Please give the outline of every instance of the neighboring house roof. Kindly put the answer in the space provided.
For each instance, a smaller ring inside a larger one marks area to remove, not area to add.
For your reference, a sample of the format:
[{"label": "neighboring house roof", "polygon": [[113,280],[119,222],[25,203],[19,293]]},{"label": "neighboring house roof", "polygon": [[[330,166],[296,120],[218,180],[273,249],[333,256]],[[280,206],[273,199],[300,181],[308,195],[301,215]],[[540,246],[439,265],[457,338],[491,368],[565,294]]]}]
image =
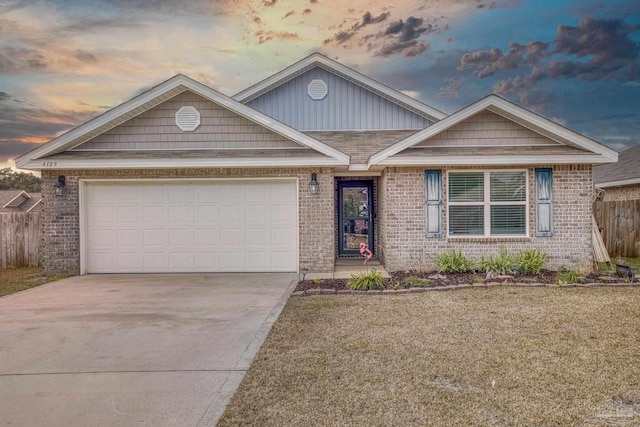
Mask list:
[{"label": "neighboring house roof", "polygon": [[[349,156],[267,116],[228,97],[184,75],[177,75],[153,88],[54,139],[15,159],[17,167],[26,169],[39,170],[50,168],[57,160],[49,159],[49,162],[41,160],[67,151],[123,123],[187,90],[191,91],[245,118],[304,146],[323,154],[329,158],[317,164],[324,165],[345,165],[349,163]],[[214,159],[209,161],[189,162],[177,161],[165,167],[213,166],[224,166],[228,164],[218,162]],[[82,167],[103,168],[99,162],[88,161],[82,164],[77,163],[67,164],[54,164],[58,168],[63,167],[68,168]],[[146,165],[126,161],[129,159],[122,159],[111,167],[143,167]],[[255,160],[246,164],[246,166],[259,166]],[[243,162],[239,161],[237,166],[244,166]]]},{"label": "neighboring house roof", "polygon": [[39,210],[42,208],[41,201],[41,197],[40,193],[32,193],[30,194],[22,190],[0,190],[0,213],[17,212],[27,212]]},{"label": "neighboring house roof", "polygon": [[399,91],[389,87],[342,64],[338,63],[319,53],[314,53],[237,94],[233,98],[239,102],[246,103],[315,67],[319,67],[345,78],[362,87],[406,108],[421,114],[434,121],[445,118],[446,114],[415,99]]},{"label": "neighboring house roof", "polygon": [[[379,165],[443,165],[450,164],[457,165],[522,164],[549,163],[559,164],[566,163],[583,163],[592,164],[616,162],[617,153],[601,144],[495,95],[489,95],[440,121],[372,155],[367,162],[368,167]],[[520,146],[509,146],[494,147],[484,144],[475,146],[471,145],[456,147],[430,147],[428,141],[470,118],[485,111],[496,114],[547,138],[552,144],[548,147],[542,146],[532,149]],[[421,145],[420,149],[415,147]]]},{"label": "neighboring house roof", "polygon": [[600,165],[593,168],[593,178],[594,182],[597,186],[602,188],[627,185],[640,184],[640,145],[637,145],[619,153],[618,158],[618,162],[614,164]]}]

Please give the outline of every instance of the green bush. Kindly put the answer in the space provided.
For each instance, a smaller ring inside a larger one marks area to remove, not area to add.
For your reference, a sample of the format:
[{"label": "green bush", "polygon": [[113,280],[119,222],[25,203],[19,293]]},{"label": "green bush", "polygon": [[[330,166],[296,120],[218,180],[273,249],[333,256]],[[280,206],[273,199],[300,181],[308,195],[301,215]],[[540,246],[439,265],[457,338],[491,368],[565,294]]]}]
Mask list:
[{"label": "green bush", "polygon": [[405,284],[411,287],[425,287],[432,286],[432,284],[431,280],[422,278],[415,276],[411,276],[404,280]]},{"label": "green bush", "polygon": [[480,264],[481,269],[485,272],[494,272],[498,274],[503,275],[510,274],[513,268],[516,264],[516,259],[513,255],[509,254],[505,248],[500,248],[499,253],[485,258],[484,256],[481,257]]},{"label": "green bush", "polygon": [[517,264],[519,268],[519,272],[523,274],[532,274],[536,275],[539,274],[546,258],[546,253],[537,248],[532,250],[523,250],[519,252],[517,259]]},{"label": "green bush", "polygon": [[352,274],[350,280],[348,284],[348,288],[352,290],[367,290],[380,289],[384,288],[384,285],[382,273],[373,271],[368,273]]},{"label": "green bush", "polygon": [[467,257],[460,251],[450,250],[436,255],[436,266],[440,272],[449,273],[463,273],[471,271],[473,269],[474,265],[473,261]]},{"label": "green bush", "polygon": [[572,284],[577,283],[581,283],[585,281],[585,277],[576,271],[572,270],[567,271],[562,271],[557,273],[554,283],[561,285]]}]

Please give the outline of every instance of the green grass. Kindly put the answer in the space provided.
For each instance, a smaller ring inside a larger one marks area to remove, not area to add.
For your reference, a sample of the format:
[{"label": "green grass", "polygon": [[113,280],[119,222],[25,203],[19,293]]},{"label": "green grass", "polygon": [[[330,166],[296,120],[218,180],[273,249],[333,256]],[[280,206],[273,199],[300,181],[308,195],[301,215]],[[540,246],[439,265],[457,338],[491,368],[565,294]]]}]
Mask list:
[{"label": "green grass", "polygon": [[640,324],[640,288],[497,288],[378,297],[364,296],[321,296],[290,299],[221,419],[218,427],[254,425],[265,426],[335,425],[368,426],[406,425],[465,426],[573,426],[640,425],[640,328],[629,327]]},{"label": "green grass", "polygon": [[13,268],[0,268],[0,296],[6,295],[32,288],[47,283],[69,277],[69,275],[65,275],[45,277],[42,274],[43,269],[40,267],[15,267]]}]

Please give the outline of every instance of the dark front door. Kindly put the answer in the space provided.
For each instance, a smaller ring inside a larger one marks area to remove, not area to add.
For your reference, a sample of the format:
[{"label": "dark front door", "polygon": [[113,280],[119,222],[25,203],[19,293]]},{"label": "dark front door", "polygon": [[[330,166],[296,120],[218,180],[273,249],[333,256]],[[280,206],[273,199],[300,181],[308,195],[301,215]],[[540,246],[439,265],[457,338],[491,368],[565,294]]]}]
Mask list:
[{"label": "dark front door", "polygon": [[361,243],[365,243],[369,249],[373,252],[374,248],[373,239],[373,210],[372,181],[360,180],[362,181],[339,181],[338,186],[338,205],[339,255],[344,255],[359,254]]}]

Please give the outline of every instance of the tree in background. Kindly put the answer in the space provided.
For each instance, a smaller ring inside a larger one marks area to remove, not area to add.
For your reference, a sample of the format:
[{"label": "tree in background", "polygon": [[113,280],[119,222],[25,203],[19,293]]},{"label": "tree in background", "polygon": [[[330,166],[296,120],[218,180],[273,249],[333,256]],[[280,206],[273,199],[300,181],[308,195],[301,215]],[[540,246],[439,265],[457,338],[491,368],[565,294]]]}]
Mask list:
[{"label": "tree in background", "polygon": [[9,190],[11,189],[24,190],[28,192],[40,192],[41,188],[41,179],[33,174],[14,171],[9,167],[0,169],[0,190]]}]

